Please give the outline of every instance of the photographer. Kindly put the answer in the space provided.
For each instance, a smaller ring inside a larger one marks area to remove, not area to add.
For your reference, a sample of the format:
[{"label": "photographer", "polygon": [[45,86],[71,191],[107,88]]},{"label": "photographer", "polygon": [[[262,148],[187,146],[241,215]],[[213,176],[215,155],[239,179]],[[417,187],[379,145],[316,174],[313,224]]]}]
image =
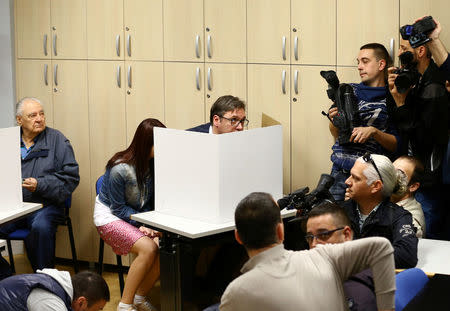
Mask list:
[{"label": "photographer", "polygon": [[386,86],[387,68],[391,64],[391,60],[387,51],[383,45],[376,43],[370,43],[361,47],[357,58],[358,64],[358,69],[361,79],[361,84],[351,84],[356,98],[357,106],[357,113],[356,117],[360,120],[359,125],[354,127],[349,138],[349,143],[343,143],[338,139],[339,131],[332,120],[339,114],[337,108],[330,108],[329,113],[330,122],[329,127],[331,133],[336,140],[331,157],[333,163],[331,175],[335,178],[335,183],[330,191],[336,200],[344,200],[345,190],[345,180],[349,177],[349,173],[356,159],[368,151],[372,153],[387,154],[396,150],[397,146],[397,142],[396,131],[389,117],[386,100],[387,90]]},{"label": "photographer", "polygon": [[[434,20],[436,24],[436,28],[431,32],[429,36],[432,40],[426,44],[429,49],[436,64],[444,74],[446,80],[450,82],[450,59],[449,54],[443,44],[439,38],[440,33],[442,29],[440,24],[438,21]],[[415,21],[417,22],[423,19],[423,17]]]},{"label": "photographer", "polygon": [[402,138],[399,147],[400,154],[409,154],[419,159],[425,165],[425,171],[423,183],[416,195],[416,199],[421,203],[425,214],[427,233],[428,238],[441,238],[443,229],[440,223],[445,209],[444,198],[444,187],[442,181],[442,165],[448,140],[448,99],[445,87],[445,81],[437,66],[431,58],[431,53],[427,46],[423,44],[413,48],[410,42],[411,37],[402,30],[408,25],[401,28],[402,38],[400,43],[399,58],[406,58],[409,54],[411,61],[408,66],[416,69],[421,76],[419,80],[402,93],[398,91],[397,69],[393,67],[389,68],[389,88],[395,102],[395,107],[393,111],[393,117]]},{"label": "photographer", "polygon": [[415,230],[412,223],[412,217],[410,213],[399,206],[389,201],[391,194],[397,191],[399,177],[395,168],[390,160],[386,156],[366,154],[357,160],[352,168],[350,177],[346,180],[348,200],[342,203],[351,221],[355,239],[374,236],[380,236],[385,237],[390,240],[394,248],[395,267],[399,269],[410,268],[414,267],[417,263],[417,245],[418,241]]}]

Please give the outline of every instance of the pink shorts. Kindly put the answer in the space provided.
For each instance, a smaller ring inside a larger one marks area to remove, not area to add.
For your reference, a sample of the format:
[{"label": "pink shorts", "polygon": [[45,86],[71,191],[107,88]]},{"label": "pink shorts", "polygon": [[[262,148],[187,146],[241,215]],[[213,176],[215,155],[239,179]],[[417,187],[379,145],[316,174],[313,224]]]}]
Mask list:
[{"label": "pink shorts", "polygon": [[132,247],[137,240],[146,235],[139,230],[139,229],[132,225],[122,220],[118,220],[112,222],[105,225],[96,227],[98,232],[100,236],[107,244],[111,246],[114,252],[119,255],[125,255],[129,253]]}]

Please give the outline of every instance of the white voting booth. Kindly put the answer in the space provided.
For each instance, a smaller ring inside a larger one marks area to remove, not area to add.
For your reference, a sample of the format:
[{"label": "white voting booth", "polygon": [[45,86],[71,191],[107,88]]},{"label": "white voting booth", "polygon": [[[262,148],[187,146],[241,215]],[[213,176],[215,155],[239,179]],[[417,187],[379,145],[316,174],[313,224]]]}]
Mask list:
[{"label": "white voting booth", "polygon": [[2,148],[0,159],[0,188],[1,198],[0,211],[8,211],[12,209],[18,209],[22,208],[22,189],[21,168],[20,145],[20,127],[13,127],[9,128],[0,128],[0,145]]},{"label": "white voting booth", "polygon": [[282,171],[283,166],[282,147],[282,127],[278,125],[269,127],[216,135],[171,129],[161,128],[154,128],[155,160],[155,211],[166,214],[205,222],[220,223],[234,221],[234,211],[239,201],[253,191],[269,192],[276,199],[281,197],[283,180]]}]

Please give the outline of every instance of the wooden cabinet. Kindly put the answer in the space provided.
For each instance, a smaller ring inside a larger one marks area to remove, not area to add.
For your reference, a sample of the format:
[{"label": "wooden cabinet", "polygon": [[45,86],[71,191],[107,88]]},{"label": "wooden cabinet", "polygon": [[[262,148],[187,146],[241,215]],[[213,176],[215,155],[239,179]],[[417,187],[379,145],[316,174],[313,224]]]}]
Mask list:
[{"label": "wooden cabinet", "polygon": [[247,69],[245,64],[228,64],[206,63],[205,66],[205,72],[206,76],[204,89],[206,93],[206,97],[205,102],[206,102],[205,113],[205,122],[208,122],[210,117],[210,109],[213,104],[220,96],[227,95],[232,95],[238,97],[245,102],[247,102]]},{"label": "wooden cabinet", "polygon": [[290,59],[290,0],[281,0],[277,1],[269,0],[247,0],[247,50],[249,63],[277,63],[290,64]]},{"label": "wooden cabinet", "polygon": [[325,80],[319,74],[321,70],[335,70],[335,67],[303,66],[292,66],[291,79],[292,83],[291,92],[291,143],[290,141],[292,165],[291,167],[292,177],[292,191],[307,186],[312,190],[316,187],[318,181],[322,173],[330,174],[331,170],[331,160],[330,162],[331,148],[334,141],[328,129],[328,119],[321,114],[321,110],[327,112],[331,104],[326,94],[327,84]]},{"label": "wooden cabinet", "polygon": [[291,0],[291,64],[315,64],[334,65],[336,62],[336,0],[316,1]]},{"label": "wooden cabinet", "polygon": [[125,61],[126,77],[126,107],[127,145],[130,144],[136,129],[142,120],[149,118],[155,118],[165,123],[164,104],[164,80],[160,77],[163,77],[163,62]]},{"label": "wooden cabinet", "polygon": [[204,97],[205,93],[204,86],[204,80],[205,76],[204,67],[204,63],[174,63],[169,62],[164,63],[165,95],[165,126],[180,129],[186,129],[205,123],[205,110]]},{"label": "wooden cabinet", "polygon": [[365,44],[375,42],[383,44],[388,50],[393,58],[395,58],[398,46],[399,28],[399,0],[382,0],[378,1],[360,0],[337,0],[337,65],[356,66],[356,57],[361,46]]},{"label": "wooden cabinet", "polygon": [[86,0],[75,0],[71,1],[57,0],[38,0],[34,1],[18,0],[15,3],[16,33],[17,58],[44,58],[67,59],[86,59],[86,45]]},{"label": "wooden cabinet", "polygon": [[248,119],[250,120],[249,127],[254,128],[263,126],[267,118],[274,120],[283,126],[283,189],[284,193],[290,193],[290,186],[291,167],[290,146],[291,121],[290,112],[290,95],[291,91],[290,84],[290,66],[282,65],[270,65],[248,64]]},{"label": "wooden cabinet", "polygon": [[51,60],[23,60],[19,59],[16,63],[16,96],[18,100],[24,97],[34,97],[39,99],[43,103],[46,119],[47,126],[53,127],[53,108],[52,89],[53,73]]}]

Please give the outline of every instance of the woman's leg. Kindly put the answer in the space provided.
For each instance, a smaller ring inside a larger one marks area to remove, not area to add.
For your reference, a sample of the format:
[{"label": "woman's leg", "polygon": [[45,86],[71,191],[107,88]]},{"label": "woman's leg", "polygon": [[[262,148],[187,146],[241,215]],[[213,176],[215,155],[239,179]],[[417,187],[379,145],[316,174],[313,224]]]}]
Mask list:
[{"label": "woman's leg", "polygon": [[160,274],[160,269],[159,252],[158,252],[156,257],[150,269],[150,270],[142,281],[138,288],[136,292],[136,294],[143,296],[146,296],[149,292],[155,283],[159,278]]},{"label": "woman's leg", "polygon": [[[159,258],[158,247],[156,243],[148,237],[144,236],[137,240],[133,245],[130,252],[137,254],[137,256],[130,266],[129,271],[127,276],[121,301],[123,303],[132,304],[134,296],[140,286],[148,277],[149,272],[153,270],[153,266],[158,266],[158,275],[159,273]],[[151,285],[156,281],[156,277]],[[156,260],[158,260],[156,265]]]}]

